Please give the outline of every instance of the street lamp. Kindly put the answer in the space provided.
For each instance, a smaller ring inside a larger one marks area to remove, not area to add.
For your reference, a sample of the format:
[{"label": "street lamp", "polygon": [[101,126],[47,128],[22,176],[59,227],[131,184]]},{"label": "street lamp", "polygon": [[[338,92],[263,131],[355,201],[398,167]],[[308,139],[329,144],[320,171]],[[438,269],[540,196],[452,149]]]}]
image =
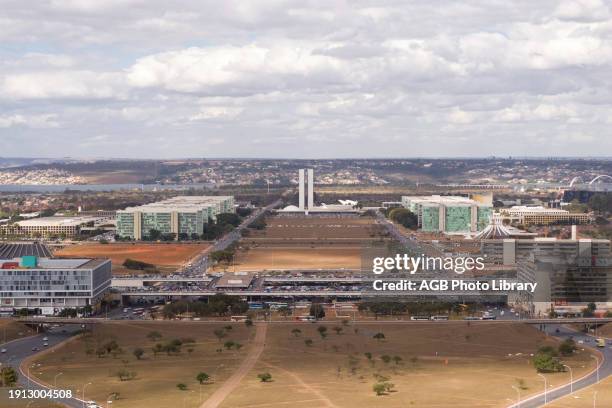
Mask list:
[{"label": "street lamp", "polygon": [[596,357],[592,355],[589,356],[594,359],[595,359],[596,363],[596,383],[599,383],[600,378],[599,375],[599,359]]},{"label": "street lamp", "polygon": [[56,374],[54,378],[54,388],[57,388],[57,378],[63,374],[61,371],[60,373]]},{"label": "street lamp", "polygon": [[87,385],[91,385],[92,383],[90,382],[85,384],[84,384],[82,392],[82,396],[83,402],[82,404],[83,408],[85,408],[85,389]]},{"label": "street lamp", "polygon": [[573,374],[572,370],[570,366],[564,364],[563,366],[570,370],[570,394],[573,393]]},{"label": "street lamp", "polygon": [[538,377],[539,375],[544,381],[544,404],[547,404],[547,381],[545,376],[541,374],[538,373]]},{"label": "street lamp", "polygon": [[520,408],[521,397],[520,394],[520,389],[516,386],[512,385],[514,386],[511,387],[517,391],[517,403],[516,407],[519,408]]}]

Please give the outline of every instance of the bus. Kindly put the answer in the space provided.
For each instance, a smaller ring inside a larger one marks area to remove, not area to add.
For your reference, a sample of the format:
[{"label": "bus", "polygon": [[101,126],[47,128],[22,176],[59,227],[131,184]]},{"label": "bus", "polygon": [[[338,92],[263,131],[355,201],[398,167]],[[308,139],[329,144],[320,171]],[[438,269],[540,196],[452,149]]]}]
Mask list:
[{"label": "bus", "polygon": [[430,320],[435,321],[444,321],[449,320],[449,316],[445,315],[439,315],[435,316],[431,316]]}]

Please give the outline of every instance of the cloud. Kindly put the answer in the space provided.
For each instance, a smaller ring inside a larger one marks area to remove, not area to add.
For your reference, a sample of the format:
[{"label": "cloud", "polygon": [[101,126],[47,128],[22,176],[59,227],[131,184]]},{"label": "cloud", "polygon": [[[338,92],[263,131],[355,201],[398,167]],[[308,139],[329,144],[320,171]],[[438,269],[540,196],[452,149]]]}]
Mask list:
[{"label": "cloud", "polygon": [[59,126],[59,124],[56,120],[58,115],[52,114],[28,115],[15,114],[9,115],[0,116],[0,128],[11,128],[20,126],[38,129],[55,128]]},{"label": "cloud", "polygon": [[[612,149],[612,139],[607,137],[612,101],[612,17],[608,3],[600,0],[476,1],[426,3],[389,0],[360,2],[271,0],[257,3],[237,0],[166,3],[160,0],[113,0],[109,2],[82,0],[37,2],[26,7],[19,0],[6,0],[0,13],[0,41],[5,45],[0,52],[0,136],[8,143],[2,154],[21,155],[25,146],[31,154],[74,155],[192,156],[206,146],[206,154],[221,156],[270,156],[449,155],[536,154],[523,147],[536,142],[544,150],[554,145],[556,154],[597,154]],[[298,141],[309,141],[296,153],[294,147]],[[128,142],[139,150],[116,148]]]}]

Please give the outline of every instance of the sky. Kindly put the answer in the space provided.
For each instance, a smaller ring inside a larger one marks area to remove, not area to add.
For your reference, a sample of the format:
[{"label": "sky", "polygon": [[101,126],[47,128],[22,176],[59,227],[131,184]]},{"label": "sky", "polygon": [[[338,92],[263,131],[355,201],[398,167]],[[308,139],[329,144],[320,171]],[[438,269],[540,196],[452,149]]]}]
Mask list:
[{"label": "sky", "polygon": [[140,158],[239,157],[308,158],[451,156],[455,157],[504,156],[610,156],[612,149],[612,2],[605,0],[553,0],[307,1],[265,1],[52,0],[31,2],[3,0],[0,9],[0,157],[121,157]]}]

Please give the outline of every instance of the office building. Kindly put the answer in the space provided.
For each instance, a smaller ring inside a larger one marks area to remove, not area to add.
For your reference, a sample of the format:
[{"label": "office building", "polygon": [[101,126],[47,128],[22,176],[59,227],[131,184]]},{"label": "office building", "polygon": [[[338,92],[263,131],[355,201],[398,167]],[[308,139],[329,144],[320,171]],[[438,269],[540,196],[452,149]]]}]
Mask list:
[{"label": "office building", "polygon": [[517,267],[517,277],[519,282],[526,282],[537,283],[535,293],[527,292],[521,294],[522,300],[533,314],[537,316],[547,316],[552,309],[558,314],[580,314],[589,303],[595,303],[598,310],[612,310],[612,265],[610,257],[590,257],[587,253],[583,255],[550,255],[537,251],[532,253],[526,258],[519,261]]},{"label": "office building", "polygon": [[88,306],[97,307],[111,283],[111,261],[107,259],[62,259],[40,258],[29,255],[25,255],[19,258],[0,259],[0,309],[4,311],[23,308],[32,309],[39,308],[44,315],[52,315],[64,308],[78,308]]},{"label": "office building", "polygon": [[113,217],[101,216],[53,216],[49,217],[34,218],[20,221],[11,224],[2,226],[2,232],[7,235],[21,235],[33,237],[74,237],[79,235],[82,230],[94,228],[97,225],[102,225],[113,222]]},{"label": "office building", "polygon": [[211,220],[216,221],[217,215],[223,213],[231,213],[235,212],[234,203],[234,197],[230,196],[178,196],[162,201],[117,211],[117,234],[121,237],[139,240],[149,236],[151,230],[156,230],[163,234],[185,234],[189,235],[196,234],[201,235],[205,224]]},{"label": "office building", "polygon": [[445,196],[434,195],[430,196],[402,196],[401,200],[403,207],[408,209],[417,215],[419,227],[424,231],[429,232],[460,233],[475,232],[484,229],[489,223],[492,212],[492,206],[466,197],[456,196]]},{"label": "office building", "polygon": [[594,259],[611,257],[611,249],[610,240],[602,239],[567,239],[545,238],[535,238],[533,239],[484,239],[481,243],[481,253],[486,256],[488,262],[509,265],[516,265],[519,261],[527,259],[533,253],[537,253],[546,256],[569,257],[576,257],[580,256]]},{"label": "office building", "polygon": [[591,215],[584,213],[570,213],[569,211],[555,208],[547,208],[540,206],[515,206],[508,208],[504,208],[500,210],[501,215],[511,221],[524,225],[538,225],[561,224],[586,224],[591,222]]}]

